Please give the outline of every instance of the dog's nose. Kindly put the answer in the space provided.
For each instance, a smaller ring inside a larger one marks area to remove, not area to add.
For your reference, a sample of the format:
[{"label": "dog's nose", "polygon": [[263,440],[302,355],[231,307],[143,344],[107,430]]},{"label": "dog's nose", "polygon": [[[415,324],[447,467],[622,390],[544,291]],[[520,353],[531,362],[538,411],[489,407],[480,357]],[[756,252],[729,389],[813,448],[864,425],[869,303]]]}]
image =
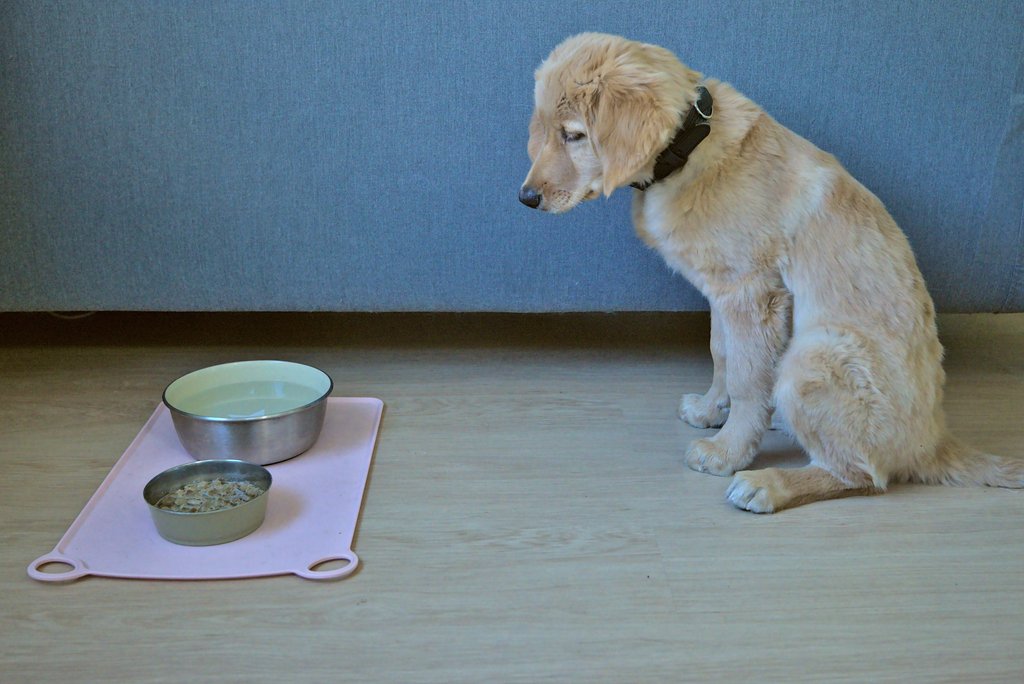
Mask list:
[{"label": "dog's nose", "polygon": [[519,200],[525,205],[531,208],[536,208],[541,204],[542,195],[533,188],[529,187],[523,187],[520,191],[519,196]]}]

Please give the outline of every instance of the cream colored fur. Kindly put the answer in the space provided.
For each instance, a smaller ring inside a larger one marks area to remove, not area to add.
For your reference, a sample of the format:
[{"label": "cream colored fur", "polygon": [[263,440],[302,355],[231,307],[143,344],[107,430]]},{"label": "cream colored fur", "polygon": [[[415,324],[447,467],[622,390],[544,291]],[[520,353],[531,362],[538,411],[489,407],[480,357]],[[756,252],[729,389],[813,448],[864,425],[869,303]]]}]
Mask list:
[{"label": "cream colored fur", "polygon": [[[733,478],[726,495],[735,506],[761,513],[846,494],[881,492],[893,481],[1024,487],[1024,460],[982,454],[958,442],[947,430],[942,407],[944,375],[933,306],[907,240],[878,199],[840,166],[836,159],[784,127],[726,83],[704,79],[661,47],[593,33],[571,37],[558,46],[536,71],[535,102],[528,147],[533,165],[523,186],[540,194],[540,209],[558,213],[594,197],[652,177],[654,162],[695,100],[698,83],[707,86],[715,101],[710,133],[682,169],[644,191],[633,190],[633,219],[638,236],[698,288],[710,301],[713,378],[708,392],[683,396],[679,416],[696,427],[722,427],[718,433],[690,444],[685,461],[695,470]],[[811,458],[808,467],[793,469],[744,470],[752,462],[775,409]]]}]

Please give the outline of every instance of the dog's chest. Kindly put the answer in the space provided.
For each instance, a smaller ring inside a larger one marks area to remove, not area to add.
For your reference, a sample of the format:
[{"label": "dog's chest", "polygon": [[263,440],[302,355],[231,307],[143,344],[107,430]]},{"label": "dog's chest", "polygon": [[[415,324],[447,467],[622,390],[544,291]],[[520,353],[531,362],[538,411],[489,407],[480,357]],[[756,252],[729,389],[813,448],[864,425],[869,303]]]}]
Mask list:
[{"label": "dog's chest", "polygon": [[735,217],[696,206],[693,199],[651,190],[636,193],[639,197],[634,197],[633,218],[638,235],[645,243],[659,252],[669,266],[684,276],[706,295],[723,286],[751,268],[749,249],[749,236],[743,236],[744,228]]}]

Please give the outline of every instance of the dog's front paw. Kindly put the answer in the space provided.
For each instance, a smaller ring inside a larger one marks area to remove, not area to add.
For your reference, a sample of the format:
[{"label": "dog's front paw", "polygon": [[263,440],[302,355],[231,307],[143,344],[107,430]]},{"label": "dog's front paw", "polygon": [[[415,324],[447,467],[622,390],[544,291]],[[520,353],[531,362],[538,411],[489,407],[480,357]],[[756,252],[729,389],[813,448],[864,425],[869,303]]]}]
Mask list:
[{"label": "dog's front paw", "polygon": [[770,468],[763,470],[737,472],[726,492],[726,497],[730,503],[741,509],[756,513],[772,513],[784,507],[788,498],[786,490],[782,481],[775,469]]},{"label": "dog's front paw", "polygon": [[694,394],[687,394],[682,397],[679,408],[679,417],[692,426],[698,428],[721,427],[725,422],[728,416],[728,408],[720,405],[706,395]]},{"label": "dog's front paw", "polygon": [[685,459],[688,467],[699,472],[707,473],[719,476],[729,476],[736,472],[737,464],[741,463],[745,465],[749,460],[734,458],[723,445],[712,438],[693,440],[687,451]]}]

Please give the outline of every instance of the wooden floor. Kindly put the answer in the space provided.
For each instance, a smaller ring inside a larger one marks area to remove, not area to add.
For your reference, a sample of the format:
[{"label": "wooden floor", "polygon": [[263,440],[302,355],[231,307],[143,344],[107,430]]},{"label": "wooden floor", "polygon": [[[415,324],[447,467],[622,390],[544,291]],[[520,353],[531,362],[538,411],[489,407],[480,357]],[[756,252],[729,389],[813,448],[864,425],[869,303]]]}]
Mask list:
[{"label": "wooden floor", "polygon": [[[675,418],[680,393],[704,390],[711,377],[706,315],[507,316],[429,315],[100,315],[74,321],[8,313],[0,321],[0,682],[26,682],[726,682],[1024,682],[1024,492],[900,485],[884,496],[842,499],[761,517],[734,509],[723,498],[727,480],[689,471],[681,460],[686,444],[701,433]],[[66,584],[38,584],[25,574],[28,563],[54,546],[158,403],[165,384],[186,371],[219,362],[268,356],[317,364],[334,376],[336,396],[376,396],[387,402],[355,546],[364,564],[343,581],[318,583],[290,576],[236,581],[182,582],[86,578]],[[947,352],[949,422],[960,436],[984,449],[1024,458],[1024,315],[943,316],[940,327]],[[758,463],[800,463],[800,453],[779,433],[771,433]]]}]

